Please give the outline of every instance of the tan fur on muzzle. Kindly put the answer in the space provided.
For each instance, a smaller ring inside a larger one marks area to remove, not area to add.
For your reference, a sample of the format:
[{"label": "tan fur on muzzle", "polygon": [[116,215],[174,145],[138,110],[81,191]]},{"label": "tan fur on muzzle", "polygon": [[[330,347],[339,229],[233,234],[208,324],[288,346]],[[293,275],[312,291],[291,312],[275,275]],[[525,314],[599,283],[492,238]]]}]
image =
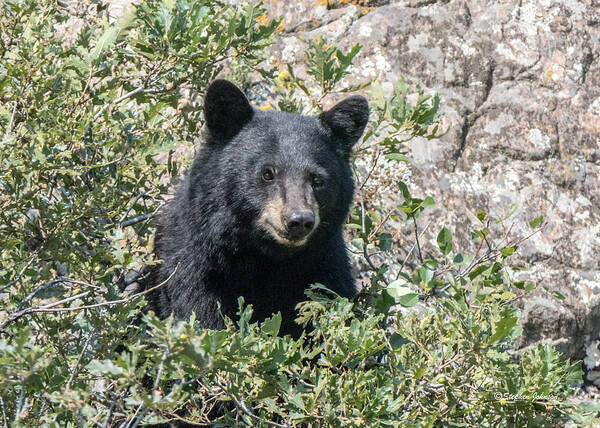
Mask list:
[{"label": "tan fur on muzzle", "polygon": [[319,216],[318,204],[314,201],[311,206],[315,216],[315,224],[311,233],[299,240],[293,240],[289,235],[283,222],[285,207],[283,197],[279,196],[268,201],[265,205],[258,220],[258,225],[272,236],[274,240],[283,245],[293,247],[299,247],[305,244],[314,231],[318,227],[320,219]]}]

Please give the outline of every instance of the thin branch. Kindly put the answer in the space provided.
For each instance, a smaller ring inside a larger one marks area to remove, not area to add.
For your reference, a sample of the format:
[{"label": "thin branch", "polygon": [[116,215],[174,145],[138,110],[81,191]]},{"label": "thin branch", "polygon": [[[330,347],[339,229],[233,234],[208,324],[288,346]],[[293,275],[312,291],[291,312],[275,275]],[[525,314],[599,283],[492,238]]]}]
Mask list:
[{"label": "thin branch", "polygon": [[[508,236],[509,230],[501,242],[506,240],[506,244],[502,246],[498,245],[490,249],[484,254],[478,258],[476,258],[483,244],[484,240],[482,239],[476,251],[474,258],[462,272],[459,271],[456,277],[459,279],[466,277],[470,272],[482,263],[490,261],[494,261],[501,255],[500,251],[501,249],[520,245],[523,242],[529,239],[536,234],[542,231],[546,227],[547,223],[543,223],[540,227],[524,237],[508,242]],[[446,291],[452,284],[448,284],[440,289],[441,292]],[[522,295],[505,303],[509,303],[524,296]]]},{"label": "thin branch", "polygon": [[142,197],[147,196],[147,192],[142,192],[136,196],[134,200],[130,205],[126,211],[123,215],[120,220],[120,223],[122,223],[126,218],[129,213],[133,208],[135,205]]},{"label": "thin branch", "polygon": [[117,400],[112,400],[111,404],[110,405],[108,413],[104,424],[104,428],[108,428],[112,425],[110,425],[112,418],[112,416]]},{"label": "thin branch", "polygon": [[[365,220],[365,210],[363,194],[362,187],[359,190],[360,201],[361,211],[361,229],[363,237],[364,237],[366,233]],[[375,272],[379,271],[372,261],[368,252],[368,242],[366,246],[363,241],[363,255],[370,267],[370,268]],[[389,283],[385,277],[383,277],[383,280],[387,286]]]},{"label": "thin branch", "polygon": [[22,300],[17,308],[17,311],[21,311],[25,305],[34,297],[40,292],[59,283],[68,282],[87,287],[90,287],[98,289],[99,287],[93,285],[83,281],[71,279],[67,277],[59,277],[55,279],[48,281],[33,291]]},{"label": "thin branch", "polygon": [[[131,425],[131,428],[136,428],[146,415],[148,411],[145,407],[142,412],[135,420],[133,424],[134,425]],[[129,427],[130,426],[128,423],[127,427]],[[142,406],[141,404],[140,407]],[[139,407],[138,410],[139,412]],[[137,415],[137,410],[136,413]]]},{"label": "thin branch", "polygon": [[155,213],[156,212],[152,212],[152,213],[143,214],[122,222],[120,223],[120,227],[127,227],[138,223],[151,218],[154,217]]},{"label": "thin branch", "polygon": [[78,369],[84,354],[91,340],[94,335],[93,333],[90,333],[85,343],[79,356],[68,380],[66,384],[66,389],[68,390],[77,373],[78,373]]},{"label": "thin branch", "polygon": [[286,428],[286,425],[282,425],[272,421],[266,420],[252,413],[246,406],[242,401],[238,400],[236,396],[228,391],[219,381],[215,381],[215,383],[226,395],[230,397],[238,409],[248,416],[264,424],[265,423],[272,426],[282,428]]},{"label": "thin branch", "polygon": [[[154,390],[158,388],[159,381],[162,374],[163,366],[169,354],[169,349],[165,347],[160,363],[158,368],[156,377],[154,381],[152,394],[154,394]],[[142,406],[141,403],[134,415],[135,420],[134,418],[127,424],[126,428],[130,426],[131,422],[133,422],[133,425],[131,425],[131,428],[136,428],[140,422],[141,422],[148,412],[148,411],[145,407],[141,413],[136,419],[135,416],[139,411]]]},{"label": "thin branch", "polygon": [[3,421],[3,426],[4,428],[8,428],[8,425],[6,415],[5,407],[4,402],[2,396],[0,396],[0,406],[2,411]]},{"label": "thin branch", "polygon": [[122,299],[105,302],[89,305],[73,307],[66,307],[56,308],[55,306],[65,303],[69,301],[83,297],[91,292],[90,291],[84,292],[56,302],[40,307],[36,307],[30,308],[14,313],[5,321],[0,326],[0,332],[4,330],[7,325],[15,321],[28,314],[42,312],[68,312],[89,309],[123,303],[128,303],[139,297],[147,294],[165,285],[176,272],[180,265],[178,264],[168,278],[159,284],[141,292],[132,295]]},{"label": "thin branch", "polygon": [[[40,309],[57,309],[55,307],[68,302],[79,299],[88,295],[92,292],[90,291],[84,291],[86,292],[79,293],[58,301],[50,303],[39,308]],[[31,309],[33,308],[28,308]]]},{"label": "thin branch", "polygon": [[113,101],[112,103],[106,104],[95,114],[93,120],[94,122],[99,119],[102,114],[110,107],[119,104],[119,103],[140,93],[145,93],[149,92],[149,87],[150,87],[162,78],[162,74],[160,74],[153,79],[150,79],[141,86],[132,90],[118,98]]},{"label": "thin branch", "polygon": [[389,211],[384,218],[369,235],[369,239],[375,238],[377,234],[381,228],[389,219],[391,217],[392,213],[396,211],[395,207]]},{"label": "thin branch", "polygon": [[17,101],[14,101],[13,103],[13,107],[11,116],[7,127],[5,133],[3,140],[7,140],[10,133],[11,133],[17,105]]},{"label": "thin branch", "polygon": [[31,264],[35,258],[36,254],[37,256],[37,251],[29,257],[31,258],[21,270],[15,279],[14,279],[5,285],[1,288],[0,287],[0,292],[1,292],[17,283],[21,278],[24,273],[24,272]]},{"label": "thin branch", "polygon": [[154,217],[159,210],[164,204],[165,203],[160,203],[157,207],[152,213],[148,213],[141,215],[135,217],[128,220],[122,221],[120,222],[119,226],[123,228],[123,227],[127,227],[138,223],[151,218]]},{"label": "thin branch", "polygon": [[159,365],[153,387],[155,391],[158,387],[159,381],[162,374],[163,366],[169,354],[169,349],[165,348],[160,362]]},{"label": "thin branch", "polygon": [[376,155],[375,159],[371,168],[360,187],[361,191],[362,190],[370,178],[377,165],[378,162],[382,151],[378,150]]},{"label": "thin branch", "polygon": [[24,379],[21,383],[21,389],[19,397],[16,404],[17,404],[15,414],[14,421],[15,425],[19,418],[20,414],[22,410],[25,388]]},{"label": "thin branch", "polygon": [[365,209],[363,197],[362,187],[360,188],[359,189],[360,202],[361,210],[361,231],[363,235],[364,236],[366,232],[365,221]]},{"label": "thin branch", "polygon": [[417,245],[418,240],[419,240],[428,229],[432,222],[433,221],[429,221],[429,222],[418,237],[407,254],[399,270],[397,278],[398,278],[400,273],[401,273],[409,258]]},{"label": "thin branch", "polygon": [[[137,408],[133,415],[131,419],[128,419],[120,425],[120,427],[129,428],[131,427],[131,423],[135,421],[135,425],[139,424],[137,417],[137,415],[142,408],[144,404],[140,404]],[[143,418],[146,414],[143,412],[141,416]],[[145,411],[146,409],[143,410]]]},{"label": "thin branch", "polygon": [[415,237],[418,253],[419,259],[422,265],[423,262],[423,259],[420,246],[419,239],[418,228],[417,224],[416,217],[413,216],[412,218],[413,218],[414,227]]},{"label": "thin branch", "polygon": [[113,105],[118,104],[124,100],[129,98],[139,93],[142,93],[146,91],[146,86],[141,86],[127,93],[113,101],[113,103],[106,104],[94,115],[93,122],[97,121],[107,109]]},{"label": "thin branch", "polygon": [[[363,249],[363,254],[367,262],[373,271],[376,272],[379,270],[377,268],[374,264],[370,258],[370,254],[369,256],[367,249],[367,246],[364,246]],[[387,287],[388,284],[389,286],[389,282],[383,275],[382,278]]]}]

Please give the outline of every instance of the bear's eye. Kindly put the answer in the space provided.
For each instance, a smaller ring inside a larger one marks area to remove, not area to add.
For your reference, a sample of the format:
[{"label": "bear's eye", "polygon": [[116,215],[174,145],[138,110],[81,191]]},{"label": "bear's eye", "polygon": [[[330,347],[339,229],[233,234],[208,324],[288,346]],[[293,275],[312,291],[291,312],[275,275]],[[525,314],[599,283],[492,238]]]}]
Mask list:
[{"label": "bear's eye", "polygon": [[324,180],[320,177],[316,175],[313,175],[311,178],[311,184],[315,187],[320,187],[324,185]]},{"label": "bear's eye", "polygon": [[267,167],[263,169],[262,174],[262,179],[266,182],[274,181],[275,175],[273,168],[269,167]]}]

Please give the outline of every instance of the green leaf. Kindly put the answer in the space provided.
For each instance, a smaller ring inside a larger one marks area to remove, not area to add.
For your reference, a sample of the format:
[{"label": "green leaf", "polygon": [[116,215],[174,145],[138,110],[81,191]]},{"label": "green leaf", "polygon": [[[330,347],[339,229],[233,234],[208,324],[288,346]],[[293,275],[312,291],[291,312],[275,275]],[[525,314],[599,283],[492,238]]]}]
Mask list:
[{"label": "green leaf", "polygon": [[292,394],[288,394],[287,398],[289,402],[299,409],[303,411],[305,410],[305,405],[299,393],[294,393]]},{"label": "green leaf", "polygon": [[390,250],[393,243],[393,236],[389,233],[382,233],[377,235],[378,242],[378,246],[382,251],[386,252]]},{"label": "green leaf", "polygon": [[431,197],[427,196],[420,205],[424,208],[428,208],[434,206],[435,206],[435,202]]},{"label": "green leaf", "polygon": [[381,314],[387,314],[392,306],[396,303],[394,298],[388,293],[386,289],[384,289],[376,296],[375,303],[375,307],[376,313]]},{"label": "green leaf", "polygon": [[411,195],[406,184],[402,181],[398,181],[397,184],[400,189],[403,196],[405,200],[406,201],[410,202],[412,199]]},{"label": "green leaf", "polygon": [[500,250],[500,253],[503,255],[501,256],[507,257],[511,255],[516,251],[517,247],[508,247]]},{"label": "green leaf", "polygon": [[[364,242],[362,238],[353,238],[351,241],[351,245],[358,249],[359,250],[363,251],[364,247]],[[359,228],[360,230],[360,227]]]},{"label": "green leaf", "polygon": [[273,336],[277,336],[278,333],[281,326],[282,316],[280,312],[278,312],[271,317],[264,320],[261,324],[261,331],[269,335]]},{"label": "green leaf", "polygon": [[411,288],[407,286],[406,280],[402,279],[398,279],[388,284],[386,288],[390,296],[396,298],[402,295],[409,293],[415,293]]},{"label": "green leaf", "polygon": [[344,227],[351,229],[360,229],[362,228],[361,225],[352,223],[348,223],[344,224]]},{"label": "green leaf", "polygon": [[361,48],[360,44],[355,44],[347,54],[345,55],[339,50],[336,51],[336,55],[342,66],[345,68],[351,65],[353,58],[360,52]]},{"label": "green leaf", "polygon": [[452,250],[452,234],[446,227],[442,228],[437,237],[437,243],[443,255],[448,255]]},{"label": "green leaf", "polygon": [[551,294],[551,295],[559,300],[563,301],[565,298],[565,296],[561,293],[555,290],[550,290],[547,286],[543,286],[544,290],[545,290]]},{"label": "green leaf", "polygon": [[420,268],[419,268],[418,272],[419,276],[420,279],[423,284],[429,284],[429,283],[433,278],[433,270],[430,269],[424,266]]},{"label": "green leaf", "polygon": [[384,156],[387,158],[387,159],[396,161],[405,162],[409,162],[409,158],[406,156],[402,154],[398,153],[389,153]]},{"label": "green leaf", "polygon": [[511,332],[518,324],[518,317],[509,312],[510,313],[494,324],[494,332],[488,341],[488,345],[508,337]]},{"label": "green leaf", "polygon": [[419,294],[415,293],[408,293],[403,295],[398,298],[398,303],[403,306],[406,307],[412,307],[416,305],[418,303],[419,299]]},{"label": "green leaf", "polygon": [[533,228],[537,228],[542,223],[544,219],[542,215],[536,217],[533,221],[529,222],[530,227]]},{"label": "green leaf", "polygon": [[472,238],[474,239],[478,238],[485,239],[489,234],[489,228],[486,227],[480,230],[473,230],[472,233]]},{"label": "green leaf", "polygon": [[391,282],[387,287],[386,291],[387,290],[390,296],[394,297],[399,304],[405,307],[411,307],[416,305],[418,302],[419,293],[415,293],[413,289],[405,285],[406,281],[402,279]]},{"label": "green leaf", "polygon": [[390,338],[390,345],[391,345],[393,349],[397,349],[406,344],[410,343],[410,341],[401,335],[397,333],[393,333]]},{"label": "green leaf", "polygon": [[108,26],[105,30],[101,37],[97,40],[95,49],[91,56],[92,61],[98,59],[103,52],[108,50],[115,42],[117,38],[120,29],[115,26]]},{"label": "green leaf", "polygon": [[453,263],[458,266],[465,266],[469,264],[473,260],[473,256],[468,256],[461,253],[457,253],[453,259]]},{"label": "green leaf", "polygon": [[490,266],[483,264],[474,268],[469,274],[469,279],[472,280],[490,268],[488,267]]},{"label": "green leaf", "polygon": [[93,373],[100,376],[108,374],[115,375],[120,375],[125,373],[124,369],[116,364],[110,360],[98,361],[100,360],[93,360],[87,366],[88,370]]}]

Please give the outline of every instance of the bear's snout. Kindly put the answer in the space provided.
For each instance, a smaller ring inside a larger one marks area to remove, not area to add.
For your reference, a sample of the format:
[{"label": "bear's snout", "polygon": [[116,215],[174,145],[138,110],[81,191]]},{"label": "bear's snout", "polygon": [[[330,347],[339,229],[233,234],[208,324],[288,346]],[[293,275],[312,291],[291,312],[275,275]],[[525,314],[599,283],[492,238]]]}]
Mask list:
[{"label": "bear's snout", "polygon": [[259,226],[271,236],[275,241],[286,246],[297,247],[304,245],[307,241],[309,237],[319,225],[319,215],[318,206],[315,201],[313,206],[309,206],[295,203],[293,207],[285,203],[282,198],[277,197],[267,203],[258,220]]},{"label": "bear's snout", "polygon": [[304,238],[312,231],[315,225],[315,214],[311,211],[297,211],[289,214],[284,220],[285,226],[291,238],[297,240]]}]

